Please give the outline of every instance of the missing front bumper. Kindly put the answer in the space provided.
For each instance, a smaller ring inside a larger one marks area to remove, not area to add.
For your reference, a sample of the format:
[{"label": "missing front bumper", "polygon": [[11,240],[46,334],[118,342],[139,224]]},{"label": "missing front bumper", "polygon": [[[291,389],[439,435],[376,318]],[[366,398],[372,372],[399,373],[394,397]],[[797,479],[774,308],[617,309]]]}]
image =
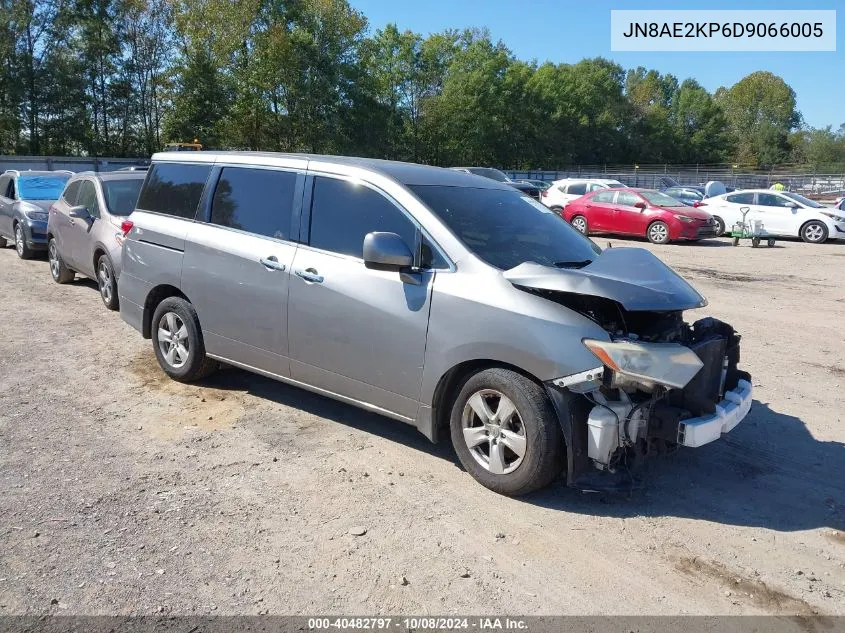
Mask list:
[{"label": "missing front bumper", "polygon": [[746,416],[750,410],[753,398],[751,382],[741,378],[734,389],[725,393],[724,397],[716,406],[715,412],[711,414],[681,421],[678,430],[678,444],[690,447],[698,447],[716,440],[736,427]]}]

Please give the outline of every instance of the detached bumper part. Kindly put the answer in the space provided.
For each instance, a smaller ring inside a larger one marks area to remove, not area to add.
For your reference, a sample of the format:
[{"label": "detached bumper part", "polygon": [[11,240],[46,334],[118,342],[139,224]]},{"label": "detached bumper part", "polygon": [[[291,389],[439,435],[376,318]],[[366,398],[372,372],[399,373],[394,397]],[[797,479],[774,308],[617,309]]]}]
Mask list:
[{"label": "detached bumper part", "polygon": [[726,392],[723,400],[717,404],[715,413],[691,419],[681,420],[678,431],[678,443],[690,447],[699,447],[716,440],[736,427],[747,415],[751,407],[753,396],[751,383],[740,378],[735,389]]}]

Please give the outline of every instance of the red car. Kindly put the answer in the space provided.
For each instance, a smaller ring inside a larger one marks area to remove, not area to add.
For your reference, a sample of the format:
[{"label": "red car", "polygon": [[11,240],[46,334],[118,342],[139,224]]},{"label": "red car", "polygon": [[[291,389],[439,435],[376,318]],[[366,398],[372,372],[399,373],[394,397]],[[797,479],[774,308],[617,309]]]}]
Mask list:
[{"label": "red car", "polygon": [[562,216],[582,233],[611,233],[627,235],[645,236],[653,243],[662,244],[677,240],[695,240],[716,237],[716,224],[712,216],[702,209],[687,206],[678,200],[656,190],[621,188],[595,191],[570,202],[563,211]]}]

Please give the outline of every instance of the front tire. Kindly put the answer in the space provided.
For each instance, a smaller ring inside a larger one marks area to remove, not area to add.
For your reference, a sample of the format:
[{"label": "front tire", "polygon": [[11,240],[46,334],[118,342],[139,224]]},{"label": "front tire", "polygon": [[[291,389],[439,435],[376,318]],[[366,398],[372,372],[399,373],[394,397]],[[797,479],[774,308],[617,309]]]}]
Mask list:
[{"label": "front tire", "polygon": [[63,284],[73,281],[75,277],[75,273],[66,267],[60,255],[55,238],[51,238],[48,245],[48,259],[52,278],[56,283]]},{"label": "front tire", "polygon": [[815,220],[808,222],[801,227],[800,236],[803,241],[810,243],[819,244],[825,242],[828,237],[828,230],[826,225],[820,221]]},{"label": "front tire", "polygon": [[587,221],[585,217],[581,215],[577,215],[572,218],[570,224],[577,230],[584,235],[589,235],[589,227]]},{"label": "front tire", "polygon": [[34,256],[34,252],[26,243],[25,236],[20,223],[16,223],[14,228],[16,252],[20,258],[25,260],[30,259]]},{"label": "front tire", "polygon": [[725,224],[723,219],[718,216],[713,216],[714,221],[716,225],[715,230],[716,228],[716,237],[722,236],[725,232]]},{"label": "front tire", "polygon": [[0,238],[0,249],[6,248],[7,244],[7,240],[5,238],[1,237]]},{"label": "front tire", "polygon": [[220,364],[206,356],[201,329],[196,311],[189,302],[179,297],[170,297],[162,301],[155,310],[152,321],[152,339],[155,355],[163,371],[173,379],[182,382],[193,382],[207,377],[217,369]]},{"label": "front tire", "polygon": [[511,496],[519,496],[546,486],[562,472],[564,452],[563,437],[555,411],[542,387],[519,373],[501,368],[491,368],[472,375],[464,384],[453,404],[450,419],[451,438],[461,464],[479,483],[498,493]]},{"label": "front tire", "polygon": [[107,309],[114,311],[119,308],[117,289],[117,282],[112,265],[107,255],[101,255],[97,264],[97,280],[103,302]]},{"label": "front tire", "polygon": [[647,228],[647,237],[649,241],[655,244],[664,244],[669,243],[670,239],[669,234],[669,228],[667,224],[661,221],[655,221]]}]

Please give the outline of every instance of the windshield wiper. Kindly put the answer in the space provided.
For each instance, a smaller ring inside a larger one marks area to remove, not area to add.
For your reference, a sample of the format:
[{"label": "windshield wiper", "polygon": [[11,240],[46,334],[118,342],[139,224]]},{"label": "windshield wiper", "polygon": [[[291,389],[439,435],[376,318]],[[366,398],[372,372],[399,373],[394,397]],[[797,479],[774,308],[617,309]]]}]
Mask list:
[{"label": "windshield wiper", "polygon": [[583,260],[581,261],[564,261],[554,262],[554,266],[559,268],[576,269],[582,268],[590,264],[594,260]]}]

